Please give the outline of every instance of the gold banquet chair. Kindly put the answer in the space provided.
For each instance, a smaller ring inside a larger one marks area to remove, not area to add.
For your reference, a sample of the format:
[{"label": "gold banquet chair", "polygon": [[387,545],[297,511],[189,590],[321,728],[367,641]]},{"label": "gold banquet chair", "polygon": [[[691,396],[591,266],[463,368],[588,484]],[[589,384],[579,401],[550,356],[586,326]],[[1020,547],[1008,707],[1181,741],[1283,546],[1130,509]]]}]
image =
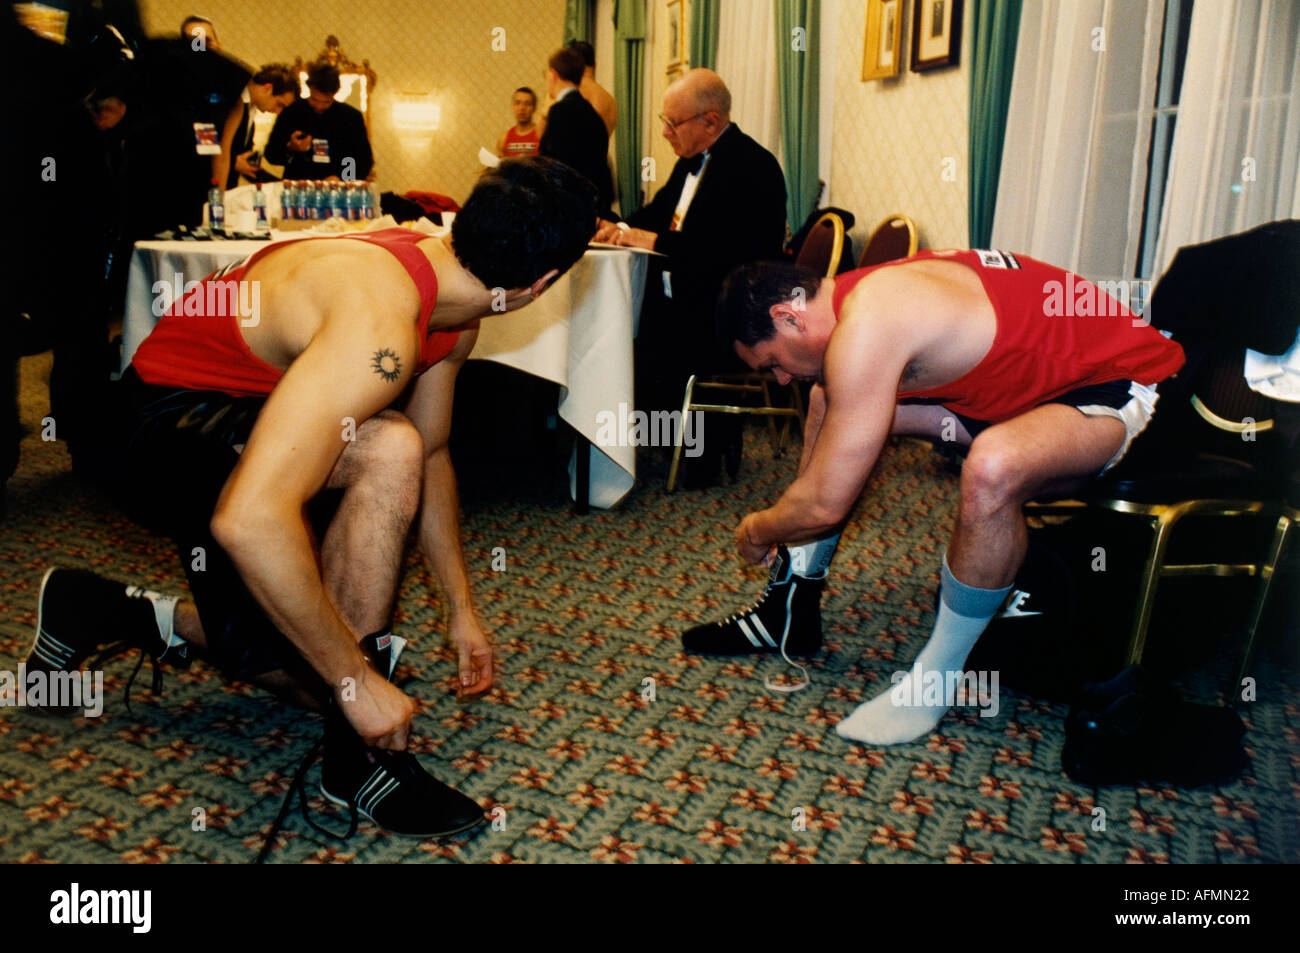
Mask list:
[{"label": "gold banquet chair", "polygon": [[[1253,577],[1259,580],[1247,621],[1244,650],[1230,699],[1236,700],[1256,654],[1256,637],[1276,571],[1300,512],[1284,503],[1285,485],[1276,446],[1268,440],[1242,440],[1248,429],[1267,438],[1273,429],[1270,401],[1250,390],[1241,375],[1242,352],[1222,354],[1198,375],[1191,398],[1167,409],[1174,424],[1144,447],[1142,434],[1126,459],[1074,499],[1025,504],[1026,516],[1078,515],[1091,507],[1146,518],[1152,534],[1140,582],[1125,665],[1142,662],[1160,580],[1174,577]],[[1190,517],[1235,518],[1251,517],[1268,520],[1272,530],[1266,546],[1251,560],[1220,558],[1174,563],[1168,560],[1174,530]],[[1183,453],[1170,453],[1170,447],[1186,448]],[[1155,431],[1158,413],[1148,429]]]},{"label": "gold banquet chair", "polygon": [[907,215],[895,214],[886,217],[875,229],[864,246],[857,263],[857,267],[861,268],[909,257],[918,251],[918,234],[915,224]]},{"label": "gold banquet chair", "polygon": [[[763,416],[767,418],[769,437],[774,456],[780,457],[790,430],[791,419],[797,419],[802,430],[805,414],[802,397],[798,385],[790,385],[790,403],[785,406],[774,405],[770,388],[778,383],[771,373],[750,373],[718,375],[700,381],[696,375],[691,375],[686,385],[682,411],[682,424],[678,429],[666,488],[671,493],[675,488],[685,436],[686,422],[692,412]],[[818,219],[801,247],[796,263],[810,267],[828,277],[837,273],[843,252],[846,231],[842,217],[832,212],[827,212]],[[757,395],[761,403],[757,406],[695,402],[695,391],[708,389],[738,395]],[[776,425],[776,418],[782,418],[781,428]]]}]

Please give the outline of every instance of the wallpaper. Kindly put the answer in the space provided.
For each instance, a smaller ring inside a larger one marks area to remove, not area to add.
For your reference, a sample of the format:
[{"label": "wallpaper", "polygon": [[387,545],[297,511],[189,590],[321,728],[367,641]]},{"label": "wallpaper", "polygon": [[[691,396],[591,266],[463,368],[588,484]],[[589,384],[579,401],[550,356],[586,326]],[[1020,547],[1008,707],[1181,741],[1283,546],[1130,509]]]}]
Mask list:
[{"label": "wallpaper", "polygon": [[[234,0],[141,0],[141,13],[148,33],[177,35],[182,19],[196,11],[213,20],[224,51],[254,66],[269,62],[315,58],[324,48],[327,34],[337,35],[343,53],[358,63],[367,58],[378,78],[370,108],[370,130],[380,188],[400,192],[413,189],[446,193],[463,202],[481,168],[476,156],[480,145],[494,151],[497,138],[513,121],[509,106],[513,89],[526,84],[543,96],[545,60],[562,40],[564,0],[288,0],[266,5]],[[415,138],[398,134],[391,111],[398,94],[431,95],[442,111],[437,130]]]},{"label": "wallpaper", "polygon": [[831,181],[834,204],[852,211],[858,219],[853,233],[858,251],[872,228],[889,213],[907,213],[918,225],[921,247],[967,247],[969,67],[971,22],[969,1],[966,5],[959,66],[920,73],[910,73],[911,21],[918,0],[905,0],[906,14],[903,21],[903,61],[897,78],[863,82],[860,78],[864,39],[866,0],[839,0],[839,29],[832,41],[835,56]]}]

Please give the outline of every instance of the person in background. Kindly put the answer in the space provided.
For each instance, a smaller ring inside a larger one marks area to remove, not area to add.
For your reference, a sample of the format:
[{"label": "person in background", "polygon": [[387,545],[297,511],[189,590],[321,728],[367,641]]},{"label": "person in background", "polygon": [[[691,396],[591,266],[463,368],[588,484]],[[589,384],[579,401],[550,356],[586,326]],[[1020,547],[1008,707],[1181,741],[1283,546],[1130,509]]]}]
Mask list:
[{"label": "person in background", "polygon": [[136,79],[123,98],[126,114],[112,129],[122,137],[130,240],[141,240],[179,224],[197,225],[201,220],[203,204],[213,176],[213,161],[220,153],[220,132],[230,112],[238,107],[253,70],[211,46],[199,44],[197,35],[192,41],[181,37],[146,41],[135,57]]},{"label": "person in background", "polygon": [[195,15],[189,15],[182,23],[180,34],[182,38],[190,39],[195,45],[195,49],[206,49],[219,51],[221,47],[213,23],[207,18]]},{"label": "person in background", "polygon": [[[637,344],[637,401],[652,409],[680,407],[689,375],[739,370],[737,359],[716,343],[712,324],[716,297],[726,275],[742,262],[779,257],[785,235],[786,184],[776,157],[730,121],[731,96],[723,80],[713,70],[694,69],[668,87],[663,96],[663,133],[678,158],[666,183],[648,204],[628,217],[624,227],[604,221],[596,239],[651,249],[668,257],[652,261],[663,274],[649,275]],[[686,461],[682,482],[689,488],[705,487],[719,480],[724,455],[733,477],[739,462],[740,425],[736,416],[716,414],[708,418],[702,455]]]},{"label": "person in background", "polygon": [[572,48],[562,48],[551,55],[546,72],[548,95],[554,100],[539,145],[539,155],[559,160],[582,175],[595,186],[602,218],[610,218],[613,199],[613,184],[607,160],[608,138],[603,121],[590,104],[581,95],[578,88],[583,76],[583,59]]},{"label": "person in background", "polygon": [[513,92],[512,107],[515,119],[515,125],[506,130],[499,138],[497,146],[498,155],[502,158],[513,158],[537,155],[540,138],[540,131],[533,119],[537,104],[535,91],[528,87],[520,87]]},{"label": "person in background", "polygon": [[592,106],[605,124],[608,136],[612,135],[617,121],[618,110],[616,101],[610,93],[597,83],[594,77],[595,67],[595,52],[591,44],[585,41],[575,40],[570,42],[569,46],[582,57],[585,65],[582,79],[579,85],[579,92]]},{"label": "person in background", "polygon": [[260,168],[255,147],[256,119],[258,113],[279,114],[296,100],[296,79],[288,67],[281,64],[269,64],[261,67],[248,83],[240,99],[227,115],[221,134],[221,155],[214,156],[212,165],[213,177],[228,190],[242,184],[273,180],[272,176]]},{"label": "person in background", "polygon": [[337,69],[327,63],[315,63],[308,69],[309,96],[292,103],[280,113],[268,139],[265,155],[267,161],[284,167],[284,178],[318,180],[332,177],[365,180],[373,169],[373,156],[364,118],[358,109],[334,99],[341,86]]}]

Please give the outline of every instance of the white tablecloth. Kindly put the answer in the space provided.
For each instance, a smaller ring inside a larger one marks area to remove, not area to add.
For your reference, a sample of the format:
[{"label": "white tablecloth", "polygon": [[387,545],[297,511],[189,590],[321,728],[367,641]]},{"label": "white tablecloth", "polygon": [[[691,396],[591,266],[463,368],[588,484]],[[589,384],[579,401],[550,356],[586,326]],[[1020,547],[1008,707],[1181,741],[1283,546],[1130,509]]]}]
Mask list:
[{"label": "white tablecloth", "polygon": [[[558,411],[562,418],[592,443],[590,504],[604,509],[619,503],[635,482],[635,447],[596,446],[598,416],[602,410],[618,415],[620,403],[633,407],[633,372],[632,343],[643,296],[647,257],[627,250],[591,249],[574,267],[534,301],[520,310],[484,318],[472,358],[495,361],[560,384],[561,390]],[[154,283],[196,280],[265,246],[267,242],[249,241],[152,241],[136,243],[130,266],[124,321],[122,363],[124,368],[158,319],[153,315]],[[302,236],[291,233],[276,234],[275,241]],[[571,493],[574,468],[571,463]]]}]

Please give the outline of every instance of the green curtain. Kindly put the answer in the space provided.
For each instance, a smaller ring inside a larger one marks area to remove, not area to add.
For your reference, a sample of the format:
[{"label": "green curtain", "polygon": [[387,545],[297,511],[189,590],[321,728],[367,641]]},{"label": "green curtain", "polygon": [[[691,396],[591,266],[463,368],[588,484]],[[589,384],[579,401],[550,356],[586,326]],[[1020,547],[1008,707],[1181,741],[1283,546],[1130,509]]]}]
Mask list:
[{"label": "green curtain", "polygon": [[1022,0],[973,0],[972,18],[974,26],[970,80],[969,151],[969,247],[984,248],[990,244],[993,224],[1022,5]]},{"label": "green curtain", "polygon": [[791,230],[797,230],[813,210],[818,189],[819,79],[819,0],[776,0],[776,62],[788,199],[788,220]]},{"label": "green curtain", "polygon": [[689,64],[692,68],[703,67],[716,70],[717,53],[719,34],[719,17],[721,0],[693,0],[690,11],[690,25],[688,45]]},{"label": "green curtain", "polygon": [[642,97],[646,11],[646,0],[614,0],[614,96],[619,108],[616,130],[616,150],[615,159],[621,214],[626,217],[638,209],[642,203],[641,156]]},{"label": "green curtain", "polygon": [[566,44],[574,40],[580,40],[595,43],[592,28],[596,0],[566,0],[564,23],[564,34],[561,43]]}]

